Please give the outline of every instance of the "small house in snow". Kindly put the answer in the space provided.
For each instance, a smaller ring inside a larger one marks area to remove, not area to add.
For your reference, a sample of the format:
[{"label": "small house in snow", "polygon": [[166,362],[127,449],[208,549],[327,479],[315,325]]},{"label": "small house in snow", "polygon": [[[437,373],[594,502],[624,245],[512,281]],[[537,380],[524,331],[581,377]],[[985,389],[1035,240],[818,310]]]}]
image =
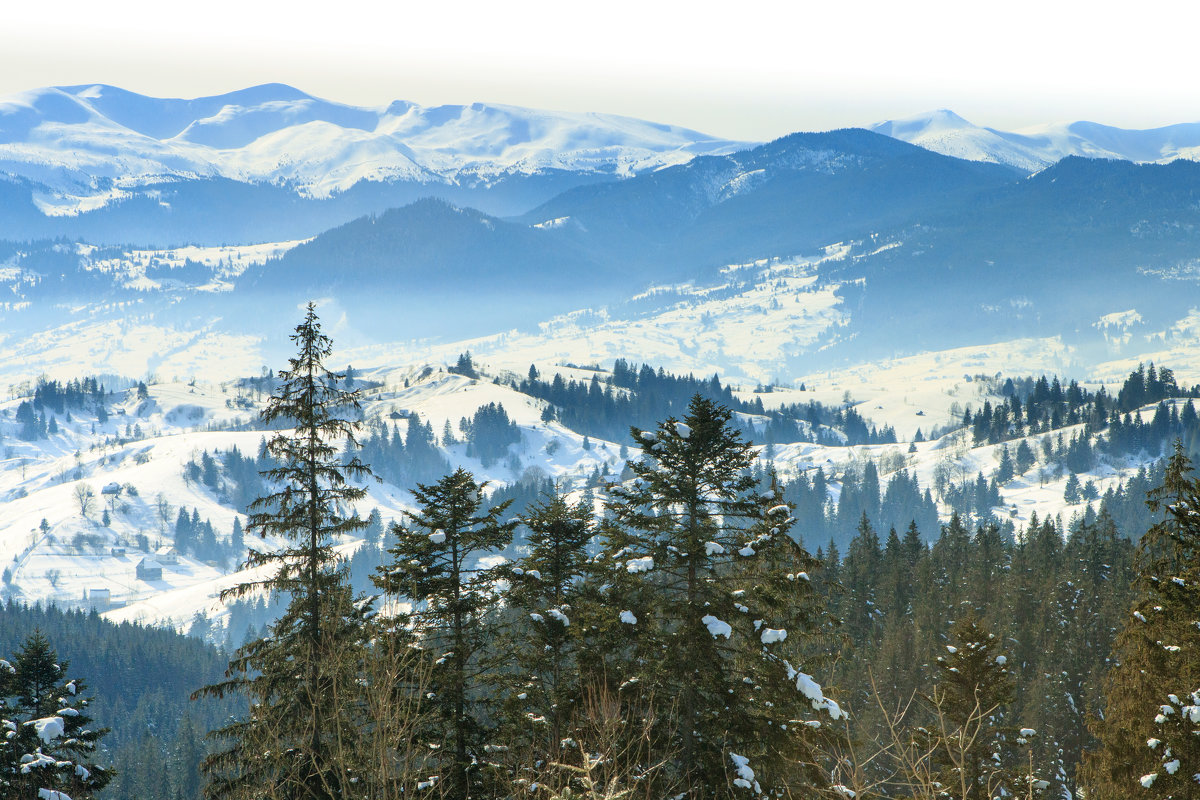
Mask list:
[{"label": "small house in snow", "polygon": [[145,581],[158,581],[162,580],[162,565],[156,561],[149,558],[144,558],[136,565],[136,576],[138,580]]},{"label": "small house in snow", "polygon": [[178,552],[173,546],[165,545],[156,550],[154,558],[159,564],[174,565],[178,563]]},{"label": "small house in snow", "polygon": [[111,591],[107,588],[95,588],[87,591],[85,599],[94,607],[98,609],[107,608],[111,601]]},{"label": "small house in snow", "polygon": [[102,487],[101,494],[105,496],[119,496],[122,491],[122,486],[117,482],[111,482]]}]

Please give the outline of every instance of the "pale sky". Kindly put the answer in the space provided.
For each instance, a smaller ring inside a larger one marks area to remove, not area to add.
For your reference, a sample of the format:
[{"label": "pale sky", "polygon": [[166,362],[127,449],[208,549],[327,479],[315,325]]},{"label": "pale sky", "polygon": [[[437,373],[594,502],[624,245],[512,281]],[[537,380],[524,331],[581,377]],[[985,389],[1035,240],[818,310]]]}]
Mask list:
[{"label": "pale sky", "polygon": [[1081,118],[1131,128],[1200,121],[1200,84],[1195,41],[1200,3],[1159,0],[1103,5],[1092,0],[1008,0],[991,4],[953,0],[750,0],[725,4],[615,0],[502,0],[262,2],[258,0],[210,0],[189,4],[149,0],[19,0],[0,10],[0,96],[47,85],[106,83],[154,96],[187,97],[215,94],[266,82],[283,82],[328,100],[379,107],[399,98],[428,105],[481,101],[574,111],[603,111],[677,124],[733,139],[765,140],[796,131],[866,124],[945,107],[978,124],[1009,129]]}]

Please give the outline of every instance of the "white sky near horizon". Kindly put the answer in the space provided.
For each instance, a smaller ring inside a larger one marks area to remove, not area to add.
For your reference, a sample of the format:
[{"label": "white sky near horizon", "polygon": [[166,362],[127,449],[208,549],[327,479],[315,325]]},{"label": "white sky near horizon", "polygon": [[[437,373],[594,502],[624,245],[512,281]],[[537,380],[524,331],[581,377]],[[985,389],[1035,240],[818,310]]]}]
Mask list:
[{"label": "white sky near horizon", "polygon": [[883,2],[879,0],[751,0],[736,5],[620,0],[598,3],[538,0],[415,2],[411,0],[269,3],[258,0],[212,0],[198,5],[157,0],[25,0],[0,9],[0,96],[43,86],[106,83],[157,97],[192,97],[217,94],[266,82],[284,82],[316,96],[353,105],[382,106],[398,98],[426,105],[489,102],[574,111],[599,111],[682,125],[727,138],[764,140],[795,132],[865,124],[947,107],[975,123],[1009,129],[1082,118],[1133,129],[1200,120],[1200,92],[1194,53],[1200,4],[1161,0],[1109,6],[1078,0],[1018,0],[988,4],[946,0]]}]

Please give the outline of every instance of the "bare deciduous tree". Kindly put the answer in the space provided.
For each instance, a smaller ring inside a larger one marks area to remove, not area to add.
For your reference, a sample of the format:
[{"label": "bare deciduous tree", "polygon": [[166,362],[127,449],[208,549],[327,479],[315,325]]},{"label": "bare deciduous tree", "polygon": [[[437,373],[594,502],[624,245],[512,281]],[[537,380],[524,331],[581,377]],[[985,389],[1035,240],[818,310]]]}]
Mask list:
[{"label": "bare deciduous tree", "polygon": [[81,516],[87,517],[94,505],[95,493],[91,486],[85,483],[79,482],[74,489],[74,495],[79,507]]},{"label": "bare deciduous tree", "polygon": [[165,535],[167,527],[171,519],[171,516],[174,510],[172,505],[163,493],[160,492],[156,495],[154,508],[159,521],[160,534]]}]

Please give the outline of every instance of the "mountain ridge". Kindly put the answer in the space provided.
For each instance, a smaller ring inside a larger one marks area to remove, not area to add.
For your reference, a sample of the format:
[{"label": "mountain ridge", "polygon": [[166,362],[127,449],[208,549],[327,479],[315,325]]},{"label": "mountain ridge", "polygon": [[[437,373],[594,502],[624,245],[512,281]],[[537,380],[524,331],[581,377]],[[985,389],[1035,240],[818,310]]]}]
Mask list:
[{"label": "mountain ridge", "polygon": [[166,177],[217,177],[289,185],[302,195],[324,198],[364,180],[413,179],[447,183],[556,169],[624,175],[684,161],[699,153],[726,152],[743,144],[675,126],[608,114],[559,112],[480,103],[424,107],[402,100],[377,108],[352,106],[318,98],[284,84],[264,84],[220,95],[190,99],[154,98],[102,84],[34,89],[0,99],[0,171],[46,185],[49,194],[61,194],[65,213],[71,213],[70,190],[86,190],[99,176],[129,187]]},{"label": "mountain ridge", "polygon": [[875,123],[868,129],[947,155],[963,158],[1011,165],[1033,173],[1070,156],[1123,160],[1138,163],[1167,163],[1176,159],[1200,160],[1200,122],[1176,124],[1146,129],[1128,129],[1087,121],[1044,124],[1013,131],[975,125],[947,108],[901,118]]}]

